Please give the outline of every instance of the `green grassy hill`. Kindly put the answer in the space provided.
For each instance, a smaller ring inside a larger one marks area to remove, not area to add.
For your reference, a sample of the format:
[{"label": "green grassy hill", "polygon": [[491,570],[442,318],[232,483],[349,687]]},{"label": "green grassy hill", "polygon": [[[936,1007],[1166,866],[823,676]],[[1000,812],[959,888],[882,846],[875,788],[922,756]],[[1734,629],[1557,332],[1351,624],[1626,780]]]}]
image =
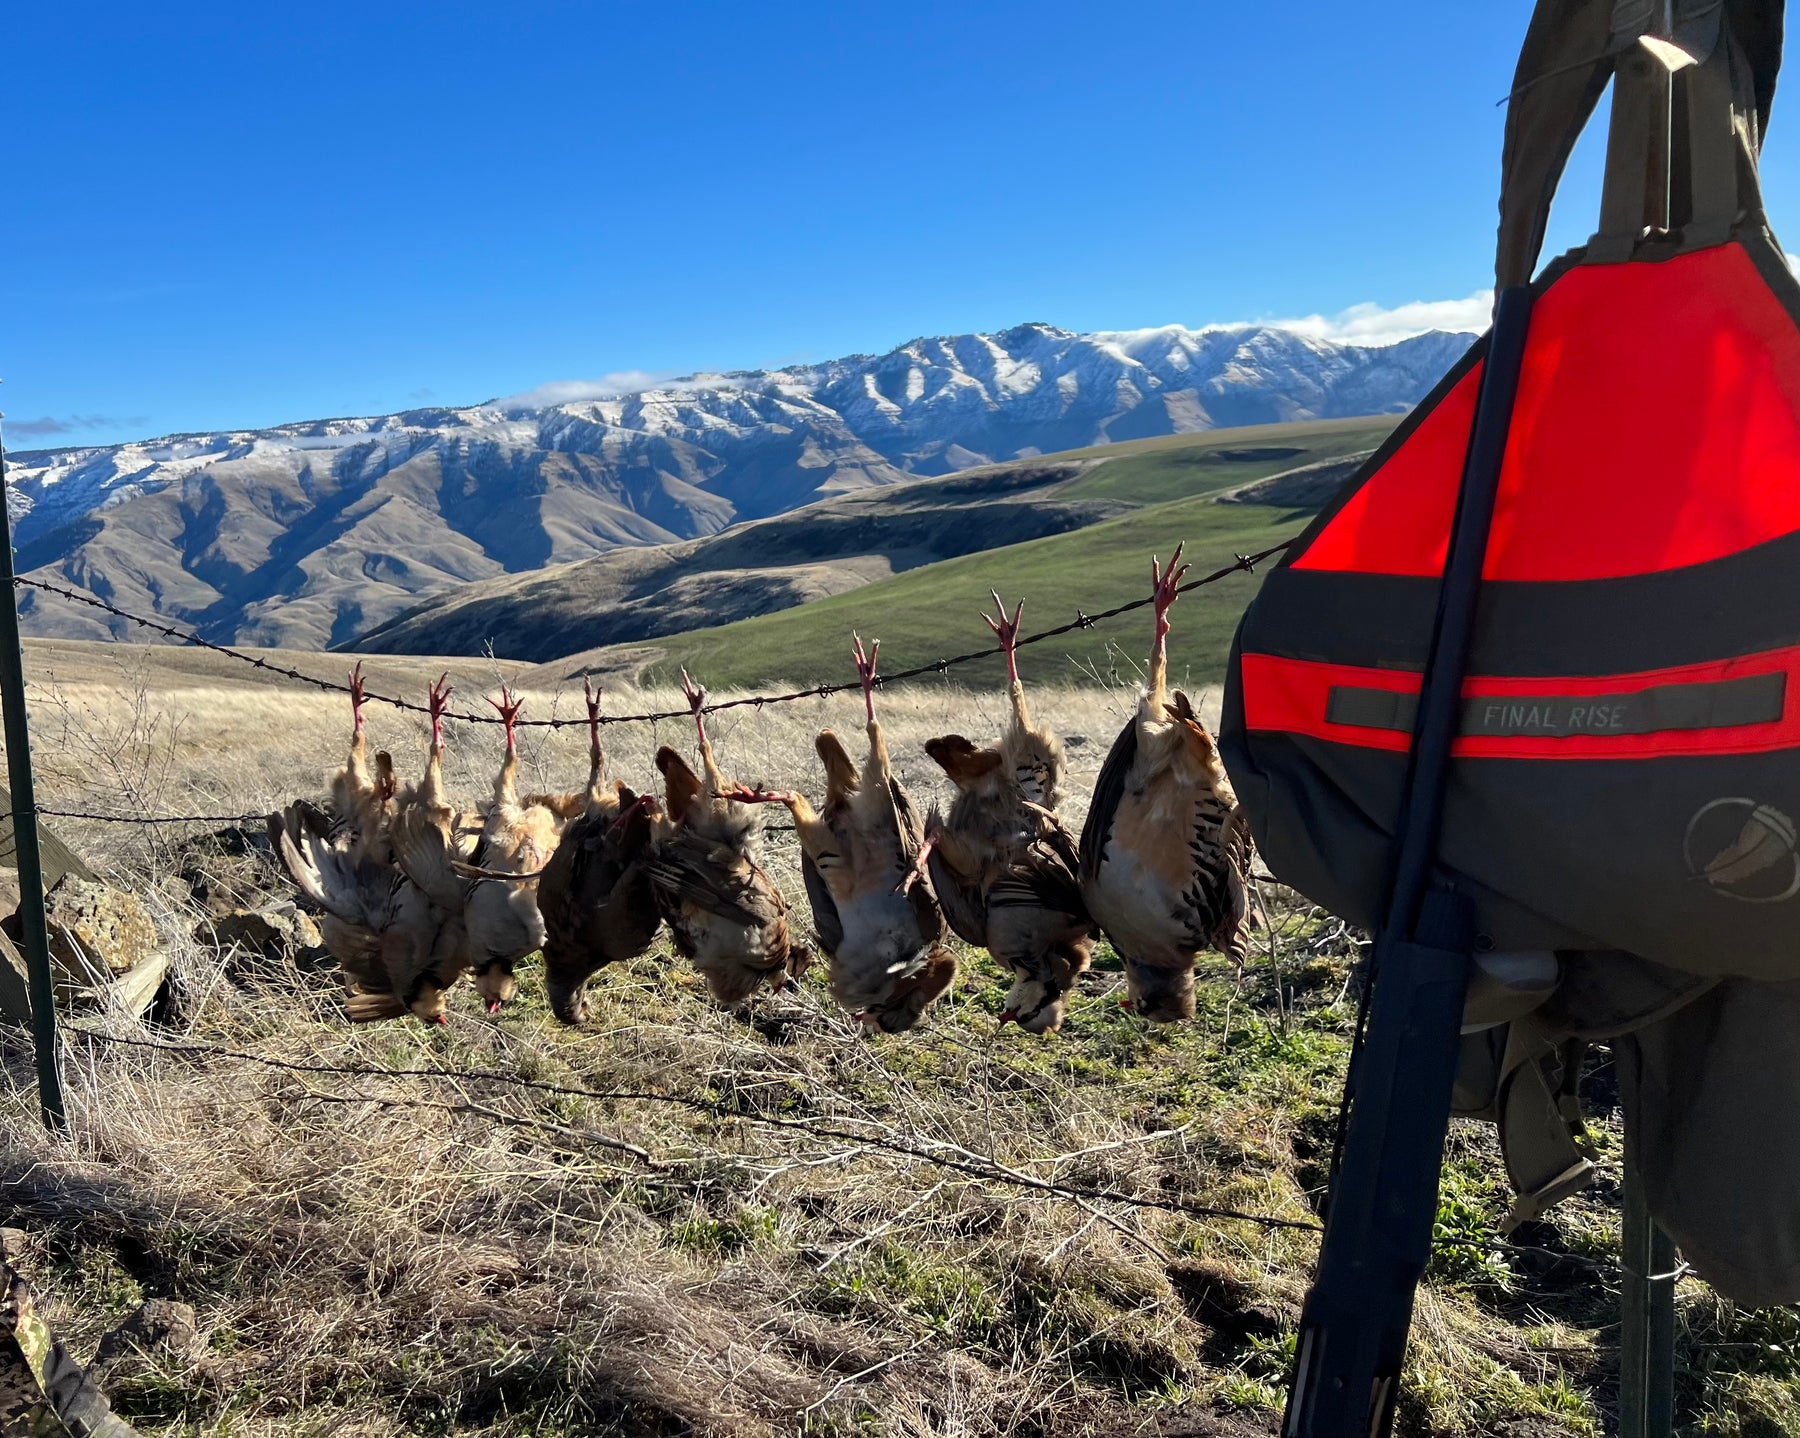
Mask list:
[{"label": "green grassy hill", "polygon": [[[767,688],[778,679],[805,685],[846,679],[851,631],[882,640],[884,668],[893,671],[984,647],[992,638],[979,616],[994,588],[1011,604],[1023,596],[1027,631],[1051,627],[1148,594],[1150,555],[1167,556],[1183,541],[1196,576],[1275,543],[1300,528],[1304,515],[1272,506],[1218,504],[1217,492],[1296,467],[1367,450],[1379,444],[1396,421],[1391,417],[1250,428],[1139,442],[1057,490],[1058,497],[1105,497],[1141,503],[1144,508],[1082,529],[931,564],[835,596],[757,617],[657,640],[662,657],[641,671],[644,682],[667,682],[682,665],[714,686]],[[1137,613],[1021,650],[1021,668],[1028,679],[1071,681],[1132,674],[1148,645],[1149,615]],[[1219,677],[1237,619],[1261,579],[1234,576],[1184,598],[1175,613],[1171,671],[1179,681],[1210,682]],[[545,666],[557,673],[616,667],[623,657],[602,649]],[[998,656],[992,664],[960,670],[963,681],[978,684],[999,680]]]},{"label": "green grassy hill", "polygon": [[1061,499],[1111,498],[1152,505],[1217,491],[1295,467],[1370,450],[1382,442],[1398,422],[1399,416],[1388,415],[1298,423],[1256,426],[1158,438],[1059,454],[1056,459],[1101,458],[1102,463],[1058,491]]}]

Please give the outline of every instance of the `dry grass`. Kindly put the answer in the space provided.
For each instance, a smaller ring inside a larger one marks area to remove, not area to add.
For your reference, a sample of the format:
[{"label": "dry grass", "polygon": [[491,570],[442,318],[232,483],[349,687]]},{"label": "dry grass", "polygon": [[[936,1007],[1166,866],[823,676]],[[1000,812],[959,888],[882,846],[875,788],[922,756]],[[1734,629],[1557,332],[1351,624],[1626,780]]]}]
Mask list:
[{"label": "dry grass", "polygon": [[[1060,1038],[995,1032],[1002,983],[978,957],[923,1032],[865,1040],[831,1007],[820,983],[728,1015],[662,950],[596,982],[589,1026],[568,1032],[549,1019],[536,985],[496,1023],[464,998],[448,1030],[346,1027],[332,976],[294,971],[237,981],[189,936],[170,835],[69,824],[59,827],[156,902],[202,1007],[191,1017],[193,1042],[320,1067],[475,1070],[543,1085],[298,1071],[222,1057],[71,1039],[72,1139],[47,1138],[31,1119],[28,1049],[7,1039],[0,1119],[0,1221],[30,1232],[26,1261],[78,1355],[147,1294],[191,1302],[205,1343],[195,1354],[152,1354],[110,1376],[117,1401],[149,1435],[568,1434],[1193,1435],[1271,1433],[1313,1236],[1149,1207],[1033,1192],[995,1171],[1155,1200],[1308,1218],[1322,1182],[1350,1015],[1348,942],[1334,924],[1284,900],[1278,945],[1240,981],[1215,962],[1194,1024],[1151,1031],[1116,1006],[1122,979],[1105,951]],[[55,681],[40,667],[33,698],[47,803],[131,811],[254,812],[320,786],[345,742],[344,704],[126,652],[76,655],[65,645]],[[1453,1137],[1444,1222],[1477,1242],[1444,1251],[1423,1299],[1404,1427],[1413,1434],[1599,1434],[1608,1395],[1611,1283],[1577,1265],[1480,1247],[1505,1202],[1491,1141],[1471,1127]],[[1689,1414],[1715,1432],[1775,1432],[1795,1403],[1792,1376],[1780,1363],[1736,1361],[1724,1345],[1780,1347],[1785,1329],[1724,1312],[1689,1284]],[[821,722],[855,733],[858,706],[845,698],[719,716],[723,762],[739,778],[817,784],[811,740]],[[919,742],[950,727],[985,736],[1001,724],[1003,697],[926,685],[884,696],[895,753],[918,793],[936,792]],[[1073,789],[1085,791],[1132,696],[1099,690],[1036,694],[1041,715],[1072,735]],[[1609,1210],[1576,1204],[1533,1239],[1560,1253],[1603,1254],[1614,1238]],[[586,770],[581,732],[527,737],[534,782],[570,788]],[[615,773],[643,782],[656,742],[690,742],[679,723],[608,731]],[[473,798],[487,787],[498,733],[465,725],[452,735],[452,780]],[[423,723],[377,710],[373,734],[411,771],[423,754]],[[707,1108],[554,1090],[692,1096]],[[418,681],[426,666],[385,661],[377,683]],[[665,707],[672,695],[630,695],[618,707]],[[539,715],[570,698],[532,692]]]}]

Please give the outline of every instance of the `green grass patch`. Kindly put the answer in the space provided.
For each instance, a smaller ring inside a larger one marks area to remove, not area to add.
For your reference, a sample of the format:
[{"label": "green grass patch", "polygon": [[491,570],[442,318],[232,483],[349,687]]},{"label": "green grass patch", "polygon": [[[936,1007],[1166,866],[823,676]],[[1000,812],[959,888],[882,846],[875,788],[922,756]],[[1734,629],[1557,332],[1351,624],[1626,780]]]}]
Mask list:
[{"label": "green grass patch", "polygon": [[[661,640],[668,657],[644,673],[644,683],[672,683],[683,666],[715,687],[772,687],[779,682],[807,685],[844,679],[851,631],[882,640],[882,664],[890,672],[985,648],[993,641],[980,616],[994,588],[1010,603],[1024,597],[1026,631],[1059,625],[1148,595],[1150,555],[1168,556],[1183,541],[1195,577],[1231,564],[1236,555],[1264,549],[1299,530],[1294,515],[1262,506],[1222,505],[1203,495],[1153,506],[1089,528],[934,564],[803,606]],[[1036,681],[1135,683],[1149,646],[1150,619],[1145,611],[1023,648],[1018,655],[1023,676]],[[1174,612],[1170,672],[1177,683],[1208,684],[1220,679],[1237,619],[1260,583],[1260,576],[1232,575],[1213,587],[1184,596]],[[991,662],[956,671],[964,683],[1004,682],[998,651]]]}]

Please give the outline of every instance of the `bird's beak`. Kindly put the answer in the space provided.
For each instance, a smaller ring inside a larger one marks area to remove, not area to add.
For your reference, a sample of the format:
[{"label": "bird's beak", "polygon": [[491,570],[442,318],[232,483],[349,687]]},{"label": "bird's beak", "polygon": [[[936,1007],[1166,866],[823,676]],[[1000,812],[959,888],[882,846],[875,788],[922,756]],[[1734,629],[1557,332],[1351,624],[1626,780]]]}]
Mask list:
[{"label": "bird's beak", "polygon": [[1127,998],[1119,1001],[1119,1006],[1123,1011],[1135,1013],[1137,1009],[1136,1001]]},{"label": "bird's beak", "polygon": [[441,1026],[448,1027],[448,1022],[447,1015],[441,1013],[436,1015],[433,1021],[436,1025]]},{"label": "bird's beak", "polygon": [[502,1001],[498,999],[489,999],[486,1003],[486,1011],[490,1016],[498,1014],[502,1007]]},{"label": "bird's beak", "polygon": [[1003,1029],[1006,1024],[1019,1022],[1019,1016],[1016,1011],[1009,1009],[1001,1013],[998,1020],[997,1029]]}]

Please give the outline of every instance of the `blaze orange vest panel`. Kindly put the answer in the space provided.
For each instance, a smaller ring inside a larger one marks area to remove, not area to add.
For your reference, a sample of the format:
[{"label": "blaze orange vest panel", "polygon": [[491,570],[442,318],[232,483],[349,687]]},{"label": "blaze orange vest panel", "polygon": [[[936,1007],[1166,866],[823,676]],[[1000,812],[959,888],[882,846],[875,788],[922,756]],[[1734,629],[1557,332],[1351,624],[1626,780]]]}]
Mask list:
[{"label": "blaze orange vest panel", "polygon": [[[1498,948],[1619,948],[1705,973],[1800,977],[1800,287],[1764,228],[1745,226],[1729,242],[1653,260],[1597,264],[1578,251],[1544,273],[1538,291],[1497,501],[1439,857],[1446,877],[1478,899],[1484,938]],[[1222,738],[1228,765],[1274,871],[1316,900],[1371,928],[1381,919],[1391,839],[1486,344],[1481,340],[1288,551],[1243,619],[1233,653]]]}]

